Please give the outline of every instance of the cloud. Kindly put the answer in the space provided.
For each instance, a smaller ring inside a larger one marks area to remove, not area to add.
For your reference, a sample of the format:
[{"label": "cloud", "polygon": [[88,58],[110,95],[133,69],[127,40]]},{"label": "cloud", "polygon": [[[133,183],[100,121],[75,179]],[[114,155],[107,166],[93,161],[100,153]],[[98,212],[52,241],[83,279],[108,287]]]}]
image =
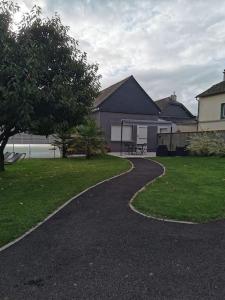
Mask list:
[{"label": "cloud", "polygon": [[102,75],[102,88],[132,74],[149,94],[154,99],[165,97],[176,91],[179,100],[189,107],[193,113],[197,113],[197,107],[195,96],[202,91],[208,88],[213,84],[222,80],[222,72],[225,66],[225,2],[221,0],[200,0],[196,1],[192,0],[151,1],[147,0],[85,0],[42,0],[36,1],[20,0],[18,4],[22,4],[28,9],[34,4],[42,5],[45,15],[51,15],[56,11],[61,15],[64,23],[70,26],[71,35],[80,41],[80,48],[88,53],[89,62],[99,62],[99,71]]}]

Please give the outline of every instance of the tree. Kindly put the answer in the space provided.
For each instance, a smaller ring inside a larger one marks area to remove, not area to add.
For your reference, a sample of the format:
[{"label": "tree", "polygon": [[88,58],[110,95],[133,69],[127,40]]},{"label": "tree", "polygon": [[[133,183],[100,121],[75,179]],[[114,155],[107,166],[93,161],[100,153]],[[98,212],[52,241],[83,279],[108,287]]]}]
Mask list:
[{"label": "tree", "polygon": [[72,146],[70,147],[75,149],[77,148],[82,149],[85,154],[86,154],[86,158],[89,159],[95,154],[100,153],[104,153],[105,151],[105,143],[101,129],[97,126],[95,121],[91,118],[87,118],[85,123],[77,127],[76,133],[74,135],[74,142]]},{"label": "tree", "polygon": [[58,129],[57,133],[54,136],[55,139],[52,145],[59,148],[62,158],[67,158],[68,150],[68,149],[72,144],[73,146],[74,141],[74,137],[72,137],[72,133],[74,132],[74,129],[72,128],[68,130],[67,128],[60,128],[62,129]]},{"label": "tree", "polygon": [[17,111],[19,111],[21,107],[18,102],[19,95],[17,93],[16,82],[18,83],[23,75],[21,70],[20,76],[18,76],[19,71],[18,60],[16,53],[16,34],[12,32],[10,26],[12,22],[12,16],[19,8],[11,3],[4,2],[1,3],[0,10],[0,79],[0,171],[4,169],[4,149],[8,141],[9,137],[20,131],[18,127],[22,128],[26,127],[26,119],[17,119]]},{"label": "tree", "polygon": [[86,53],[82,53],[78,48],[78,43],[68,35],[69,28],[63,25],[58,14],[48,20],[42,17],[40,8],[34,7],[30,13],[24,15],[16,33],[12,29],[13,14],[19,8],[11,2],[3,1],[0,5],[0,47],[1,51],[0,56],[0,170],[4,170],[4,150],[9,138],[15,134],[23,132],[29,132],[35,134],[49,135],[57,132],[58,128],[64,128],[69,129],[81,123],[86,115],[90,112],[94,99],[98,93],[99,87],[99,77],[97,73],[98,68],[97,65],[88,63]]}]

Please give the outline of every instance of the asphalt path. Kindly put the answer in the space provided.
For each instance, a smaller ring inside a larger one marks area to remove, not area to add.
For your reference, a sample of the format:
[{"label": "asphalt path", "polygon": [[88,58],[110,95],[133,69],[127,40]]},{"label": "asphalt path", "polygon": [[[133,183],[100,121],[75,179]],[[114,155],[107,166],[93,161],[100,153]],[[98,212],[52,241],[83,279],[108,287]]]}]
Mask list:
[{"label": "asphalt path", "polygon": [[147,183],[163,173],[163,168],[155,162],[140,158],[131,159],[135,167],[131,172],[103,183],[91,189],[72,201],[55,215],[30,234],[10,247],[0,252],[0,299],[9,300],[30,300],[111,299],[192,299],[225,299],[225,241],[224,237],[225,225],[223,221],[206,224],[196,225],[172,223],[160,221],[144,217],[131,210],[128,204],[133,195]]}]

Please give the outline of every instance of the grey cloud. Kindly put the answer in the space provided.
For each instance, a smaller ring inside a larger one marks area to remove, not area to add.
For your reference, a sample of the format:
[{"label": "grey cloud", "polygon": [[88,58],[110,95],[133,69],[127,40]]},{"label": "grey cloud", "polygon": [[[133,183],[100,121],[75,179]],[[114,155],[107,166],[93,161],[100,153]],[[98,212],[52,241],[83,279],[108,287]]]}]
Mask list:
[{"label": "grey cloud", "polygon": [[[64,23],[70,26],[72,35],[80,41],[80,48],[88,53],[89,62],[99,62],[99,71],[102,75],[102,88],[132,74],[133,74],[154,100],[169,95],[175,90],[180,100],[196,114],[197,108],[195,96],[215,83],[221,81],[223,70],[225,66],[225,2],[221,0],[173,0],[169,1],[130,0],[39,0],[33,1],[43,6],[45,15],[51,15],[56,11],[61,15]],[[32,1],[24,0],[20,0],[30,5]]]}]

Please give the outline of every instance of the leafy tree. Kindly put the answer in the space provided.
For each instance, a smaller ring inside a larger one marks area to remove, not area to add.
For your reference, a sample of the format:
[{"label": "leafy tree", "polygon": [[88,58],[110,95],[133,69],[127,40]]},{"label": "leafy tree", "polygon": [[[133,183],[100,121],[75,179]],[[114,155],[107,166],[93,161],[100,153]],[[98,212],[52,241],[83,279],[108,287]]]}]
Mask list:
[{"label": "leafy tree", "polygon": [[58,147],[60,151],[62,157],[65,158],[66,158],[68,153],[68,149],[72,144],[73,146],[74,140],[74,136],[73,138],[72,134],[74,131],[74,129],[72,128],[68,130],[67,128],[61,128],[60,130],[59,128],[57,132],[54,136],[55,139],[52,145]]},{"label": "leafy tree", "polygon": [[94,155],[100,153],[104,153],[105,151],[105,141],[103,137],[103,134],[101,130],[96,124],[96,123],[93,119],[89,118],[87,118],[85,123],[77,127],[76,133],[74,135],[74,142],[72,146],[69,148],[80,149],[86,154],[86,158],[89,159]]},{"label": "leafy tree", "polygon": [[12,2],[2,1],[0,5],[0,118],[0,170],[4,170],[4,150],[9,138],[15,134],[23,132],[46,135],[52,134],[62,127],[69,129],[81,123],[85,115],[89,113],[94,99],[98,93],[99,85],[99,77],[97,74],[97,65],[88,63],[86,53],[82,53],[78,48],[78,43],[68,35],[69,28],[63,25],[58,14],[48,20],[42,17],[40,8],[34,7],[30,13],[24,15],[22,20],[16,32],[12,30],[13,15],[18,8]]}]

